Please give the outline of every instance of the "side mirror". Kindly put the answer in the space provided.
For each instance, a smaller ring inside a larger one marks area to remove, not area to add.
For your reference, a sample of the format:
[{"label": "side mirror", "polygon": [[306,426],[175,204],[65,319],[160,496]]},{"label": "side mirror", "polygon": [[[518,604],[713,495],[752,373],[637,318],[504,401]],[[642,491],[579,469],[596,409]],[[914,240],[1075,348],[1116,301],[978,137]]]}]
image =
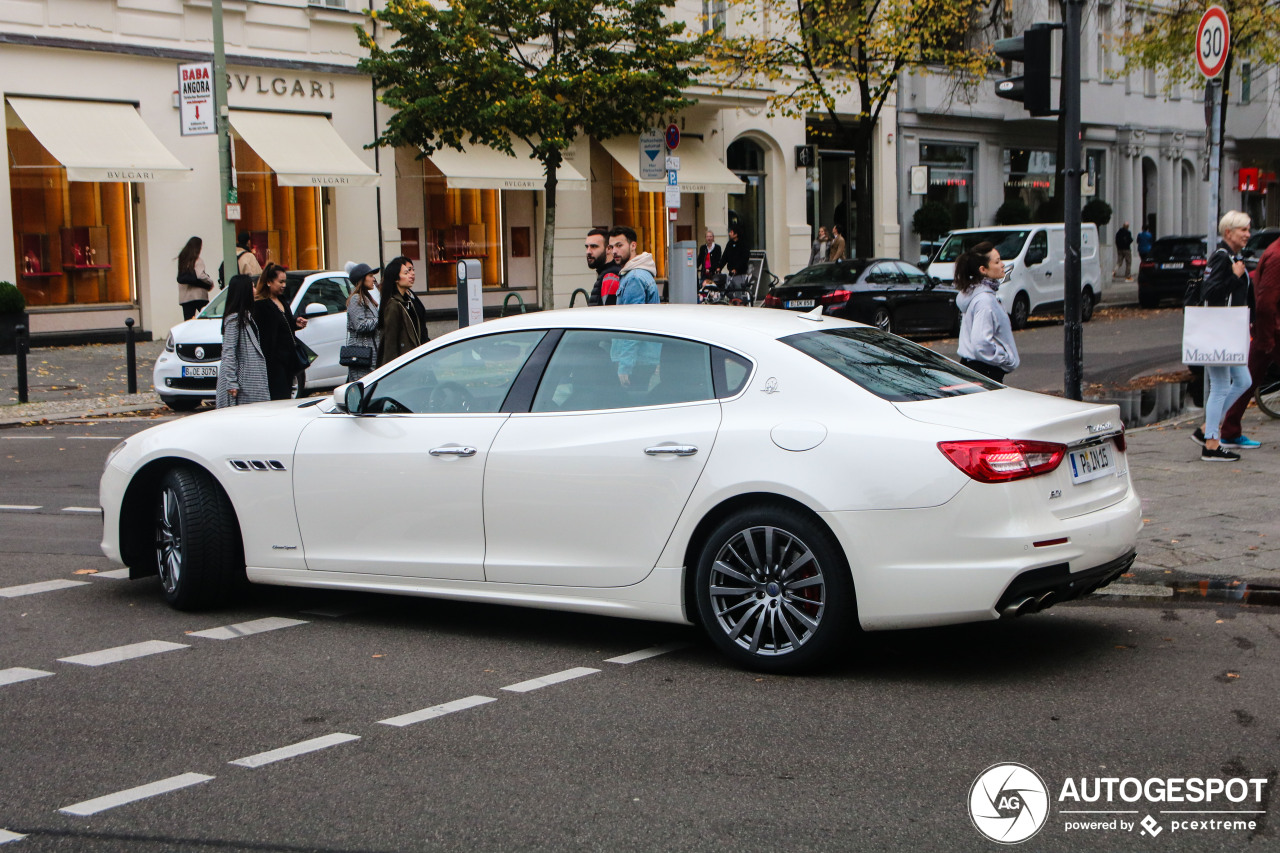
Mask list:
[{"label": "side mirror", "polygon": [[926,282],[925,287],[926,290],[931,290],[935,288],[941,284],[942,280],[936,277],[929,277]]},{"label": "side mirror", "polygon": [[340,410],[353,414],[360,414],[365,389],[362,382],[356,381],[337,388],[334,392],[334,398],[335,406]]},{"label": "side mirror", "polygon": [[304,316],[309,318],[312,317],[325,315],[329,313],[327,307],[322,303],[314,302],[306,305],[304,312]]}]

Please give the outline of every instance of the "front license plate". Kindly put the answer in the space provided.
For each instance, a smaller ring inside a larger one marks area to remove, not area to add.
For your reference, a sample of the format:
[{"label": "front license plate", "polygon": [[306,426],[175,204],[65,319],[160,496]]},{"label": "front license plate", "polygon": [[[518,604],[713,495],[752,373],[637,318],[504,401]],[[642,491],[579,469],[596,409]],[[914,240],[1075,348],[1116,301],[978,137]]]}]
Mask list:
[{"label": "front license plate", "polygon": [[790,300],[786,302],[786,308],[811,308],[815,307],[815,300],[811,299],[801,299],[797,300]]},{"label": "front license plate", "polygon": [[1079,484],[1105,476],[1116,476],[1116,459],[1114,447],[1111,442],[1071,451],[1069,455],[1071,474],[1073,484]]},{"label": "front license plate", "polygon": [[1169,270],[1184,269],[1184,263],[1167,263],[1162,265],[1162,269]]},{"label": "front license plate", "polygon": [[182,366],[182,377],[212,377],[216,378],[218,374],[218,368],[215,364],[210,366]]}]

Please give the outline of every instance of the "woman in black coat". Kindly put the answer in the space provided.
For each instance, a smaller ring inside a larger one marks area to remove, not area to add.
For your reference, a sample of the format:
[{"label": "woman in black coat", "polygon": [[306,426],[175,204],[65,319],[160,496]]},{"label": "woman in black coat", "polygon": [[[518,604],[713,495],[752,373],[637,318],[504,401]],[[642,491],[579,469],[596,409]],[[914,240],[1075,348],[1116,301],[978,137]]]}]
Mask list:
[{"label": "woman in black coat", "polygon": [[268,384],[271,400],[288,399],[291,395],[293,380],[302,369],[298,361],[293,330],[306,328],[307,318],[294,318],[289,307],[283,298],[286,286],[286,269],[271,262],[264,270],[256,285],[253,317],[258,329],[262,351],[266,360]]}]

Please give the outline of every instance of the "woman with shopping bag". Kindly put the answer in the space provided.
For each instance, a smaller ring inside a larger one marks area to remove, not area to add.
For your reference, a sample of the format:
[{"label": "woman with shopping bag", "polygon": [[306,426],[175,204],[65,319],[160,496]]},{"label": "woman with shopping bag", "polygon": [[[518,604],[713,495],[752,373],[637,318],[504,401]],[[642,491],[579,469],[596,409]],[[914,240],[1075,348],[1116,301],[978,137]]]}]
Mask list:
[{"label": "woman with shopping bag", "polygon": [[1247,366],[1249,343],[1249,277],[1239,254],[1250,236],[1250,220],[1247,214],[1233,210],[1223,215],[1218,225],[1222,240],[1209,259],[1198,300],[1190,300],[1184,315],[1183,351],[1185,364],[1204,364],[1208,387],[1205,398],[1205,423],[1193,432],[1192,439],[1202,445],[1201,461],[1239,461],[1240,455],[1220,442],[1220,429],[1226,410],[1250,388],[1251,380]]}]

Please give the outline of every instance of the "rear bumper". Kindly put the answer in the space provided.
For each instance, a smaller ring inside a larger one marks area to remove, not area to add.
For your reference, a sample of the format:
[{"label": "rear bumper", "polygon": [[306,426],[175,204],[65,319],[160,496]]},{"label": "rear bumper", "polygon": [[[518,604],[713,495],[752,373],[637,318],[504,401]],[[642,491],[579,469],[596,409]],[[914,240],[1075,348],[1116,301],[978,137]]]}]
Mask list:
[{"label": "rear bumper", "polygon": [[1017,576],[997,602],[995,608],[1003,617],[1014,616],[1037,612],[1058,603],[1081,598],[1110,583],[1127,571],[1134,561],[1137,552],[1131,551],[1121,557],[1090,569],[1072,572],[1069,562],[1030,570]]}]

